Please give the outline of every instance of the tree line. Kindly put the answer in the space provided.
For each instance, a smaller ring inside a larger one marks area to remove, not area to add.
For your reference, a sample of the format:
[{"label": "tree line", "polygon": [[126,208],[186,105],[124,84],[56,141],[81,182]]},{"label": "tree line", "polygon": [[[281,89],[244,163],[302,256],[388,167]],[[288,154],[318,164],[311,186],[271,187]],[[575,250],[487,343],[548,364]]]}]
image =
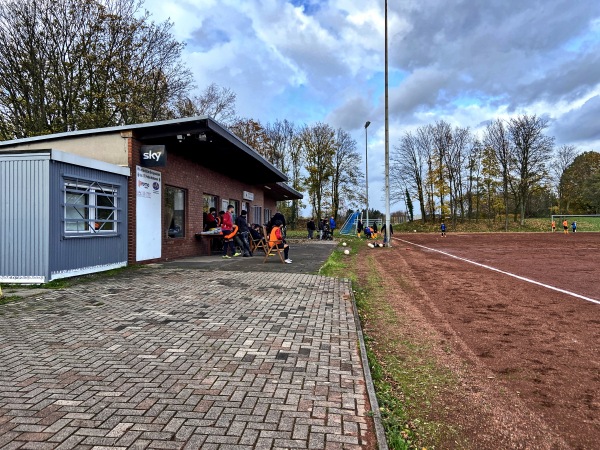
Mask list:
[{"label": "tree line", "polygon": [[[236,92],[212,83],[198,95],[189,95],[195,88],[191,72],[181,60],[183,45],[172,36],[172,22],[153,23],[141,0],[0,0],[0,122],[0,141],[84,129],[107,127],[201,115],[207,115],[224,124],[288,176],[293,189],[306,192],[308,205],[317,218],[329,213],[337,217],[341,210],[363,204],[361,162],[356,143],[347,132],[322,123],[298,125],[284,119],[263,125],[255,119],[237,117],[235,109]],[[403,134],[391,157],[392,203],[404,202],[409,216],[413,215],[413,199],[417,202],[424,221],[447,216],[453,220],[484,219],[491,220],[502,214],[507,223],[510,212],[521,218],[554,213],[586,213],[599,211],[598,153],[590,152],[578,156],[575,147],[565,145],[554,151],[554,139],[545,135],[547,119],[525,115],[516,118],[491,122],[481,137],[466,128],[454,127],[442,120]],[[298,201],[289,205],[288,214],[294,223],[303,205]]]},{"label": "tree line", "polygon": [[167,22],[156,24],[150,20],[149,13],[141,10],[141,3],[136,0],[3,0],[0,4],[0,139],[18,138],[84,129],[105,127],[172,118],[176,112],[177,102],[193,86],[191,73],[181,61],[182,43],[176,42],[171,33],[173,23]]},{"label": "tree line", "polygon": [[564,145],[555,150],[553,137],[547,135],[548,119],[534,115],[522,115],[505,120],[499,119],[490,122],[479,136],[468,128],[454,127],[442,120],[405,133],[394,148],[391,157],[391,169],[394,197],[403,199],[411,216],[414,201],[419,205],[423,221],[448,220],[452,222],[483,219],[490,221],[502,216],[507,230],[510,213],[523,224],[526,217],[546,217],[550,214],[592,214],[600,212],[598,197],[600,193],[600,153],[588,152],[580,155],[574,146]]},{"label": "tree line", "polygon": [[[315,217],[321,217],[326,212],[337,217],[339,209],[360,199],[354,188],[361,176],[356,143],[346,131],[321,123],[310,125],[297,125],[286,120],[264,125],[257,121],[236,116],[235,107],[236,94],[230,89],[211,84],[198,95],[189,95],[195,87],[191,72],[181,60],[183,45],[172,36],[172,22],[153,23],[141,0],[0,0],[0,102],[0,141],[84,129],[99,128],[202,115],[207,115],[224,124],[288,176],[294,189],[308,192],[308,201]],[[289,212],[292,223],[297,219],[302,203],[292,202]]]},{"label": "tree line", "polygon": [[296,224],[303,206],[310,206],[314,218],[322,218],[326,215],[332,215],[337,219],[341,211],[364,204],[363,190],[355,187],[361,186],[364,175],[360,169],[361,157],[357,149],[357,142],[342,128],[335,129],[328,124],[322,123],[297,125],[287,120],[279,120],[263,125],[257,120],[237,118],[230,126],[233,132],[289,177],[291,188],[308,193],[308,205],[304,205],[298,201],[291,202],[286,211],[292,224]]}]

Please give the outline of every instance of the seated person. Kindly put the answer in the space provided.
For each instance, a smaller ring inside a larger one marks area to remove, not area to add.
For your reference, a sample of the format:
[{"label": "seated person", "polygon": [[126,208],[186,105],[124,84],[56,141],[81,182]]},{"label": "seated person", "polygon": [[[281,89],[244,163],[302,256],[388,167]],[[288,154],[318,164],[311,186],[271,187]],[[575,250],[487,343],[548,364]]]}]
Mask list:
[{"label": "seated person", "polygon": [[366,226],[364,229],[365,237],[366,235],[367,239],[371,239],[372,235],[372,230],[370,226]]},{"label": "seated person", "polygon": [[282,230],[283,224],[280,220],[276,220],[269,236],[269,242],[268,244],[270,249],[274,247],[284,249],[284,257],[285,263],[290,264],[293,262],[289,257],[289,245],[285,243]]},{"label": "seated person", "polygon": [[262,239],[262,233],[259,225],[258,224],[254,224],[250,229],[250,234],[253,240],[258,240]]},{"label": "seated person", "polygon": [[211,207],[208,214],[205,214],[203,218],[204,218],[204,231],[207,231],[211,229],[216,228],[218,227],[218,223],[216,215],[216,209],[213,207]]}]

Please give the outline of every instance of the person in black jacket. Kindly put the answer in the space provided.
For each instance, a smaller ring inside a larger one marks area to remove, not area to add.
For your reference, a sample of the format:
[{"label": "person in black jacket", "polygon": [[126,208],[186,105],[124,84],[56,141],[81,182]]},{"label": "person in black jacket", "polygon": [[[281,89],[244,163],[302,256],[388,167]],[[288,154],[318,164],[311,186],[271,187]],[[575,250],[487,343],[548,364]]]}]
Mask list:
[{"label": "person in black jacket", "polygon": [[308,239],[313,239],[313,235],[315,230],[316,230],[316,226],[314,220],[314,218],[311,218],[307,223]]},{"label": "person in black jacket", "polygon": [[249,237],[249,230],[247,220],[247,211],[242,210],[240,214],[236,219],[236,224],[238,227],[238,233],[237,233],[240,237],[241,245],[240,245],[243,251],[243,256],[246,257],[252,256],[252,253],[250,249],[248,235]]},{"label": "person in black jacket", "polygon": [[[384,244],[388,244],[389,242],[389,241],[386,234],[387,232],[386,225],[385,222],[382,226],[382,231],[384,239],[383,238]],[[392,224],[389,225],[390,231],[390,236],[392,236],[394,232],[393,233],[393,228]]]},{"label": "person in black jacket", "polygon": [[280,229],[283,234],[283,235],[285,239],[286,233],[286,222],[285,218],[281,212],[277,211],[273,216],[270,222],[271,226],[269,230],[269,234],[274,224],[279,221],[283,224],[281,225]]}]

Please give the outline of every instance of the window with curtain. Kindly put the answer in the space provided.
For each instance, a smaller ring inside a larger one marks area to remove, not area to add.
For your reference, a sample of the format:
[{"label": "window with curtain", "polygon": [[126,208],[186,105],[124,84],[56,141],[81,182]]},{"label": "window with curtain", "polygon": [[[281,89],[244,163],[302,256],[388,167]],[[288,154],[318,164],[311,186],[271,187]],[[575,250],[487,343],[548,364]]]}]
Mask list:
[{"label": "window with curtain", "polygon": [[253,224],[257,224],[262,225],[261,218],[262,220],[262,207],[260,206],[253,206],[253,209],[251,218],[250,218]]}]

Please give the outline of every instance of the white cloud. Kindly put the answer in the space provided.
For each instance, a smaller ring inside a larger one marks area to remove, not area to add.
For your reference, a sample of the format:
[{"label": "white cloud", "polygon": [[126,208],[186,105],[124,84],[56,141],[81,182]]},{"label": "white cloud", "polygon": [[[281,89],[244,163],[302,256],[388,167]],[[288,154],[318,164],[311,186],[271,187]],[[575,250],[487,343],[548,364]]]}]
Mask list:
[{"label": "white cloud", "polygon": [[[557,142],[597,146],[600,140],[595,121],[600,111],[600,2],[576,2],[564,0],[522,1],[411,0],[390,3],[389,20],[390,78],[390,142],[392,147],[404,130],[441,119],[475,129],[485,121],[514,114],[546,115],[552,119],[551,132],[556,134]],[[185,58],[193,71],[199,90],[213,82],[235,90],[238,98],[238,113],[265,122],[286,118],[300,124],[324,121],[352,132],[359,143],[364,139],[364,122],[370,119],[373,159],[381,163],[383,157],[383,97],[384,35],[383,2],[376,0],[287,0],[146,0],[146,6],[158,21],[172,18],[176,38],[186,41]]]}]

